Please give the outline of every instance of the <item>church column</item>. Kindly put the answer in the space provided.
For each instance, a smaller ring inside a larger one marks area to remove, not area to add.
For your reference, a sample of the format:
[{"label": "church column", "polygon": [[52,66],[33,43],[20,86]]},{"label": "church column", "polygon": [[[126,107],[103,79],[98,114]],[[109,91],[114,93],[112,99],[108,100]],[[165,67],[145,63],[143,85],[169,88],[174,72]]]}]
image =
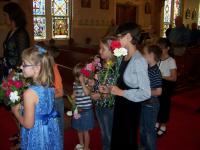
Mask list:
[{"label": "church column", "polygon": [[24,11],[26,15],[27,23],[27,27],[26,27],[30,37],[31,46],[32,45],[34,44],[34,39],[33,24],[33,20],[32,5],[32,0],[19,0],[19,3],[22,8]]}]

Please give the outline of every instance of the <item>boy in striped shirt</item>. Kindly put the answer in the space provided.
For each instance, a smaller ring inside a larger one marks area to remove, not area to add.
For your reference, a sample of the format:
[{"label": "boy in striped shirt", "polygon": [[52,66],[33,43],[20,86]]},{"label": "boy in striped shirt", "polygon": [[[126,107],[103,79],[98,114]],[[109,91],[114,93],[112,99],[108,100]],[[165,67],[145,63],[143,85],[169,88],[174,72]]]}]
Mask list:
[{"label": "boy in striped shirt", "polygon": [[141,147],[145,149],[152,150],[156,150],[156,134],[155,125],[157,120],[157,116],[159,111],[159,103],[158,96],[160,96],[162,92],[162,77],[158,65],[157,67],[157,63],[159,60],[162,52],[161,50],[158,46],[154,45],[150,45],[152,46],[146,46],[144,49],[144,56],[148,63],[149,64],[148,73],[150,81],[151,91],[151,98],[143,102],[142,101],[141,114],[140,134],[140,137]]}]

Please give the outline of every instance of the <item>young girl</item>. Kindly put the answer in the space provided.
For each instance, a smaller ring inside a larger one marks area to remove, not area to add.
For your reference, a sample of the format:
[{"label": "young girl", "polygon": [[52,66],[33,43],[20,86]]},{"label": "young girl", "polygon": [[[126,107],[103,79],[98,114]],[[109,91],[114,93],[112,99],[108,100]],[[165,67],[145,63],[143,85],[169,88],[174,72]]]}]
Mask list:
[{"label": "young girl", "polygon": [[162,50],[161,60],[158,63],[158,65],[162,75],[162,93],[159,99],[160,101],[160,108],[158,116],[157,124],[156,125],[157,131],[157,135],[159,136],[163,135],[166,131],[166,123],[168,122],[169,118],[171,102],[171,97],[175,86],[175,82],[177,79],[177,69],[175,60],[169,55],[171,47],[169,40],[165,38],[161,38],[160,40],[159,38],[158,44],[159,46]]},{"label": "young girl", "polygon": [[82,72],[82,69],[86,66],[82,64],[78,64],[74,67],[73,72],[73,73],[75,80],[73,87],[73,91],[75,98],[75,103],[78,108],[80,111],[80,116],[78,119],[73,117],[72,123],[72,127],[78,131],[79,144],[76,145],[75,149],[78,150],[89,150],[90,139],[89,132],[93,127],[94,125],[94,119],[92,107],[92,102],[90,96],[90,90],[86,83],[88,79],[86,78]]},{"label": "young girl", "polygon": [[[98,89],[100,88],[98,81],[96,81],[96,86],[95,84],[96,91],[93,92],[91,96],[94,101],[97,119],[101,129],[101,133],[103,148],[103,150],[110,150],[111,135],[112,131],[113,113],[114,100],[114,96],[109,96],[106,94],[100,93]],[[109,42],[112,41],[112,38],[108,38],[110,37],[106,38],[105,38],[100,41],[100,48],[99,52],[100,56],[103,61],[103,64],[111,60],[113,61],[114,59],[114,57],[111,51]],[[108,76],[108,77],[105,84],[107,85],[111,84],[112,86],[112,79],[114,75],[112,74]],[[97,74],[106,69],[106,65],[103,65],[103,67]]]},{"label": "young girl", "polygon": [[16,105],[17,106],[12,107],[12,111],[22,126],[21,129],[21,150],[26,149],[30,150],[35,149],[46,149],[59,150],[63,149],[62,146],[61,139],[57,117],[60,115],[54,110],[54,88],[51,86],[54,84],[53,63],[54,65],[53,59],[46,50],[40,47],[33,47],[25,50],[22,54],[22,60],[23,62],[21,67],[23,71],[24,76],[27,78],[32,78],[34,84],[30,86],[24,93],[23,98],[24,96],[24,102],[23,100],[24,105],[23,116],[19,112],[20,108],[20,104]]}]

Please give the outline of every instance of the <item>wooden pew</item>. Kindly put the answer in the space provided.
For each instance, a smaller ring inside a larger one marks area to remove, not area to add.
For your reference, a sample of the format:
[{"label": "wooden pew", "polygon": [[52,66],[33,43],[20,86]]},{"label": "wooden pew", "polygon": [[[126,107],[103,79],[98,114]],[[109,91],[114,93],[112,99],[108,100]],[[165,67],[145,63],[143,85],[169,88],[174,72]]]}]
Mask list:
[{"label": "wooden pew", "polygon": [[187,79],[192,78],[195,80],[196,78],[198,81],[198,78],[196,77],[200,76],[200,48],[198,47],[194,48],[188,48],[183,56],[175,56],[176,64],[177,62],[178,74],[178,80],[183,80]]}]

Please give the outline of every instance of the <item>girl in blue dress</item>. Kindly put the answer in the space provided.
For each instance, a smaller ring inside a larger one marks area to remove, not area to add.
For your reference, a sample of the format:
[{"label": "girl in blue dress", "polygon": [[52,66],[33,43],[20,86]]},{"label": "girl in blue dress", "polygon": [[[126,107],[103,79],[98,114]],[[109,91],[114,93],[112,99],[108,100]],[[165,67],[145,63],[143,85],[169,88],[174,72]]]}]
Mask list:
[{"label": "girl in blue dress", "polygon": [[24,93],[23,98],[24,98],[23,105],[24,109],[22,115],[19,112],[21,107],[20,104],[12,107],[12,111],[21,125],[21,150],[59,150],[63,149],[61,141],[62,141],[57,118],[59,115],[54,109],[54,89],[52,86],[54,82],[53,65],[54,64],[53,59],[46,50],[41,47],[33,47],[25,50],[22,54],[22,60],[23,62],[21,67],[23,71],[24,76],[27,78],[32,78],[34,84],[30,86]]}]

